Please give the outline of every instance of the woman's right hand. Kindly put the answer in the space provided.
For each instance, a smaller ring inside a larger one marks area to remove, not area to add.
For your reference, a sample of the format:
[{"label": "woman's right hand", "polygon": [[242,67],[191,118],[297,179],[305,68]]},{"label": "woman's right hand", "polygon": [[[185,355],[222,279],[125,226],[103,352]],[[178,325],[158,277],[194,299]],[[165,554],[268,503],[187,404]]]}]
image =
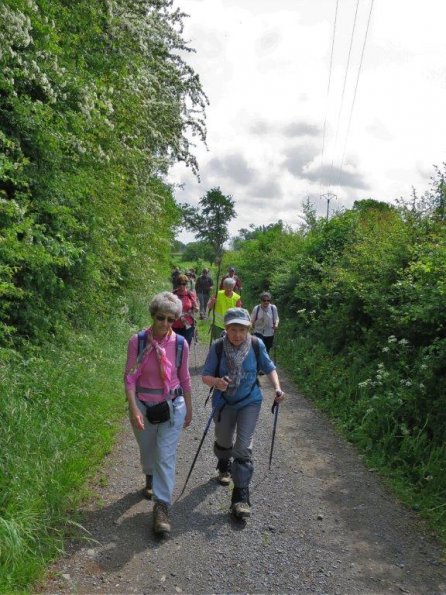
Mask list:
[{"label": "woman's right hand", "polygon": [[226,375],[225,377],[221,378],[216,378],[216,381],[214,385],[216,389],[222,392],[226,391],[227,388],[229,384],[230,380]]},{"label": "woman's right hand", "polygon": [[130,420],[133,427],[138,430],[144,430],[144,417],[140,410],[136,407],[130,407],[129,413],[130,415]]}]

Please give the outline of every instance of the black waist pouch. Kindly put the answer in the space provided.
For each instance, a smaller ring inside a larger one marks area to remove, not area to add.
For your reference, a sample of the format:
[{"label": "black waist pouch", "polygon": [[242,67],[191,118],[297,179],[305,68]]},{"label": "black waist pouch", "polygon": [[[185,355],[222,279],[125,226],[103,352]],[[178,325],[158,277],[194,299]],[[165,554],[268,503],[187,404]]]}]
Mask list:
[{"label": "black waist pouch", "polygon": [[170,420],[170,409],[169,404],[166,400],[160,403],[152,406],[146,406],[146,414],[148,421],[152,424],[157,424],[166,422]]}]

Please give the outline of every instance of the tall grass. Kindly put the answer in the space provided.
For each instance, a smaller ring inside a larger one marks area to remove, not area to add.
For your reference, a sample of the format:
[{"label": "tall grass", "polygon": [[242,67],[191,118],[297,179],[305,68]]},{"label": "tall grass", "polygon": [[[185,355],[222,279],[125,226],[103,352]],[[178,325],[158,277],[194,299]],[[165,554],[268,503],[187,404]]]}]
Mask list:
[{"label": "tall grass", "polygon": [[126,324],[120,322],[105,328],[92,330],[87,333],[70,335],[64,344],[55,343],[42,349],[31,349],[25,354],[3,352],[0,369],[0,592],[25,589],[40,576],[49,561],[62,550],[68,520],[79,502],[86,495],[85,480],[111,447],[119,422],[126,415],[122,384],[122,372],[127,340],[131,330]]}]

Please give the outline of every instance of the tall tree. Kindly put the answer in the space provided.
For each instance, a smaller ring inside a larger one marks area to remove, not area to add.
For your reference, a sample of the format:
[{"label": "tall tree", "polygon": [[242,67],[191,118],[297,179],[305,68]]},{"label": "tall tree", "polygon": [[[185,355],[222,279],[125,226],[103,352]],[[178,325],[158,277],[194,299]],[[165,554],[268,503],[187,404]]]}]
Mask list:
[{"label": "tall tree", "polygon": [[229,238],[228,224],[236,215],[233,197],[224,195],[219,187],[210,189],[200,200],[198,208],[185,204],[181,205],[183,216],[183,226],[193,232],[196,238],[211,245],[213,249],[216,260],[220,259],[223,249],[224,244]]}]

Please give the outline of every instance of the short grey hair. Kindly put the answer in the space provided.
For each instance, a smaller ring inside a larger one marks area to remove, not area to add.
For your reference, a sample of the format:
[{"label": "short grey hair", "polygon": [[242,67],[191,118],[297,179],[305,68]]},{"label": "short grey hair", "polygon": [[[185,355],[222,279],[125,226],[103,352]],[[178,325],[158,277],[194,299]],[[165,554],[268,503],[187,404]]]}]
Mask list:
[{"label": "short grey hair", "polygon": [[157,294],[154,296],[149,305],[149,312],[152,317],[156,315],[156,313],[161,312],[165,313],[170,314],[176,318],[179,318],[182,312],[182,303],[180,299],[175,295],[170,292],[166,291]]},{"label": "short grey hair", "polygon": [[260,299],[266,298],[270,300],[271,300],[271,294],[267,291],[263,291],[260,295]]},{"label": "short grey hair", "polygon": [[235,287],[236,283],[236,282],[233,278],[227,277],[229,278],[224,279],[223,284],[224,289],[225,287],[233,289]]}]

